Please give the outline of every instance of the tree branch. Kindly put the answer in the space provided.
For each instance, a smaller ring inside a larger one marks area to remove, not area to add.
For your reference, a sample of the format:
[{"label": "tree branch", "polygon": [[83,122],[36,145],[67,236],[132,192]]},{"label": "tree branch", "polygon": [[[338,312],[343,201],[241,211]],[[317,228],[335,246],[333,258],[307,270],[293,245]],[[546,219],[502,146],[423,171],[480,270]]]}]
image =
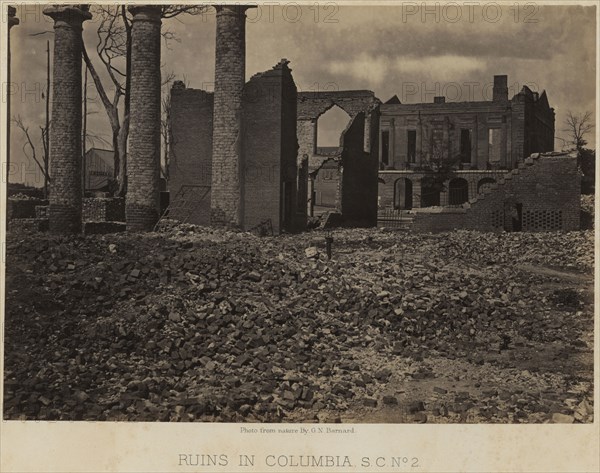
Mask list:
[{"label": "tree branch", "polygon": [[[32,158],[39,168],[43,176],[49,180],[50,178],[45,169],[40,162],[37,157],[35,147],[29,133],[29,129],[24,123],[21,117],[18,116],[12,120],[18,128],[22,130],[25,136],[27,141],[22,145],[23,152],[28,158]],[[30,157],[25,150],[28,145],[31,149],[32,154]]]}]

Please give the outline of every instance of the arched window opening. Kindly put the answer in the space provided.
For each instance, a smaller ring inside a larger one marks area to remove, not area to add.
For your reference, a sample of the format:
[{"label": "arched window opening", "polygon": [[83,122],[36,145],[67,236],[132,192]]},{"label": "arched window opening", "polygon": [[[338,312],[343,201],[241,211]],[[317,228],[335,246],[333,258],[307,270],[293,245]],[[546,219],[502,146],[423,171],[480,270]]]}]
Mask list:
[{"label": "arched window opening", "polygon": [[477,191],[480,193],[484,192],[485,189],[490,189],[492,184],[496,183],[496,180],[492,178],[482,178],[478,183]]},{"label": "arched window opening", "polygon": [[335,105],[318,118],[317,123],[317,145],[316,154],[322,155],[333,154],[337,152],[340,146],[341,135],[348,125],[351,119],[349,115],[337,105]]},{"label": "arched window opening", "polygon": [[401,178],[396,180],[394,190],[394,208],[398,209],[407,210],[412,209],[413,205],[413,190],[412,181],[407,178]]},{"label": "arched window opening", "polygon": [[425,207],[440,206],[440,187],[433,178],[429,177],[425,177],[421,179],[421,207]]},{"label": "arched window opening", "polygon": [[450,180],[449,185],[449,205],[460,205],[468,201],[469,197],[468,186],[468,181],[462,178],[455,178]]}]

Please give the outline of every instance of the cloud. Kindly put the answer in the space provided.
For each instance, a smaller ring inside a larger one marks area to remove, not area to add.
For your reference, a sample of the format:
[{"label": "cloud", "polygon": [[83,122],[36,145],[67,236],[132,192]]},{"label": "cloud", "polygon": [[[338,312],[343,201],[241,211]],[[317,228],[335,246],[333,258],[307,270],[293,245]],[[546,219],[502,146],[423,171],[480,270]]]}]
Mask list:
[{"label": "cloud", "polygon": [[437,69],[443,69],[446,75],[455,75],[459,76],[472,73],[472,72],[484,69],[486,61],[480,58],[468,57],[459,55],[446,54],[442,55],[417,58],[411,57],[402,57],[397,59],[394,64],[394,68],[401,73],[422,73]]},{"label": "cloud", "polygon": [[[412,15],[403,19],[402,4],[419,4],[423,2],[401,2],[395,6],[360,6],[340,5],[332,9],[324,3],[316,11],[314,5],[303,9],[300,22],[285,21],[282,8],[275,7],[271,16],[265,6],[260,21],[247,23],[247,76],[269,69],[283,57],[290,59],[294,80],[300,90],[318,90],[334,83],[341,89],[371,89],[383,101],[395,94],[401,95],[405,84],[418,85],[428,101],[438,83],[443,94],[445,84],[467,82],[487,85],[495,74],[508,74],[512,94],[524,84],[534,84],[547,91],[551,106],[556,108],[557,135],[567,110],[578,112],[595,109],[596,43],[596,8],[573,5],[536,5],[532,23],[524,20],[530,11],[520,10],[517,22],[513,2],[503,5],[501,19],[496,22],[482,20],[481,8],[474,10],[475,21],[470,21],[464,11],[461,22],[435,21],[433,16]],[[30,36],[53,28],[52,23],[37,8],[35,15],[17,11],[23,21],[11,31],[12,67],[11,78],[20,88],[11,105],[11,115],[19,115],[37,131],[45,118],[45,103],[34,93],[22,93],[36,88],[38,83],[45,88],[46,74],[46,40],[50,39],[52,49],[52,35]],[[172,42],[170,50],[163,46],[162,56],[163,69],[185,79],[191,87],[207,87],[214,79],[215,23],[214,15],[163,21],[163,27],[176,33],[182,42]],[[110,129],[102,104],[90,104],[89,131],[109,137]],[[97,22],[89,21],[84,24],[84,37],[93,61],[97,60],[95,52]],[[23,136],[13,130],[11,145],[12,159],[24,161],[22,154]],[[99,66],[103,81],[108,78]],[[413,100],[423,100],[421,94]]]},{"label": "cloud", "polygon": [[456,55],[425,56],[420,58],[410,57],[401,57],[391,58],[380,55],[372,57],[362,53],[350,60],[335,60],[328,63],[326,67],[328,73],[335,76],[344,75],[349,75],[358,82],[362,82],[373,88],[381,85],[392,77],[401,77],[405,75],[427,77],[432,70],[443,69],[446,77],[461,78],[474,72],[484,70],[487,62],[479,58],[467,57]]},{"label": "cloud", "polygon": [[334,75],[349,75],[358,81],[366,82],[370,84],[377,85],[381,84],[385,79],[390,67],[389,61],[384,56],[374,57],[370,57],[363,53],[350,60],[334,60],[327,64],[328,72]]}]

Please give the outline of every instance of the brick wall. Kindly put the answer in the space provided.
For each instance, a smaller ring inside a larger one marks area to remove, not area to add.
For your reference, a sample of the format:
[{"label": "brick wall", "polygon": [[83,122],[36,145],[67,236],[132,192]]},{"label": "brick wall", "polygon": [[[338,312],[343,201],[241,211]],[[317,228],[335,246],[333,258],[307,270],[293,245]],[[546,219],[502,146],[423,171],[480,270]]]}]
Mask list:
[{"label": "brick wall", "polygon": [[318,118],[335,104],[344,110],[352,117],[356,116],[359,112],[366,112],[375,108],[380,102],[375,96],[373,92],[368,90],[351,90],[349,91],[313,92],[298,92],[298,100],[297,115],[299,120],[309,120]]},{"label": "brick wall", "polygon": [[555,119],[554,112],[549,106],[545,90],[538,98],[531,96],[534,94],[528,94],[526,104],[526,109],[525,132],[527,137],[528,147],[525,151],[527,155],[533,153],[553,151],[554,147]]},{"label": "brick wall", "polygon": [[467,213],[467,223],[469,227],[485,230],[497,230],[504,225],[507,205],[521,205],[523,231],[578,230],[580,221],[580,175],[578,170],[576,153],[548,153],[540,155],[532,155],[526,162],[506,176],[504,183],[499,183],[497,189],[492,189],[471,203]]},{"label": "brick wall", "polygon": [[297,119],[297,125],[298,153],[299,157],[306,155],[307,159],[315,154],[316,138],[316,132],[317,128],[315,119]]},{"label": "brick wall", "polygon": [[[299,148],[296,129],[297,111],[297,89],[286,59],[276,66],[276,70],[281,70],[282,80],[282,101],[281,122],[282,146],[281,150],[283,171],[281,177],[283,184],[283,213],[284,217],[283,228],[287,231],[303,231],[306,227],[306,193],[299,192],[298,183],[301,167],[301,162],[299,165],[298,152]],[[304,175],[307,179],[308,175],[306,171]],[[299,207],[304,210],[298,212]]]},{"label": "brick wall", "polygon": [[160,7],[154,6],[137,6],[129,8],[133,15],[131,49],[132,47],[131,70],[132,79],[130,103],[131,107],[127,172],[128,190],[126,204],[127,231],[145,231],[152,230],[159,216],[159,197],[160,157],[161,84],[160,65],[161,31]]},{"label": "brick wall", "polygon": [[526,120],[525,109],[525,103],[523,97],[517,94],[511,101],[511,111],[510,113],[511,119],[510,123],[511,127],[511,147],[514,159],[513,162],[520,161],[526,156],[528,156],[526,145],[525,124]]},{"label": "brick wall", "polygon": [[243,123],[244,135],[243,158],[244,162],[243,229],[250,229],[270,219],[274,232],[278,233],[282,230],[293,231],[298,225],[295,216],[295,207],[297,203],[297,155],[295,98],[296,90],[287,62],[283,61],[272,70],[256,75],[245,85],[243,96]]},{"label": "brick wall", "polygon": [[580,175],[578,170],[576,153],[548,153],[540,155],[533,155],[498,182],[473,199],[461,209],[436,209],[432,211],[421,210],[416,213],[415,219],[411,227],[412,231],[446,231],[458,228],[472,229],[483,231],[501,231],[505,229],[516,229],[511,217],[519,211],[522,231],[567,231],[578,230],[580,226]]},{"label": "brick wall", "polygon": [[[458,159],[461,154],[461,129],[469,130],[471,134],[471,150],[470,161],[462,164],[464,169],[487,169],[491,167],[512,168],[517,160],[523,158],[522,154],[517,154],[522,147],[522,143],[523,135],[518,133],[519,125],[513,122],[513,113],[508,103],[480,102],[445,102],[421,104],[382,104],[381,130],[389,133],[389,150],[387,169],[415,169],[427,166],[430,161],[441,156],[445,159]],[[500,149],[499,161],[493,164],[490,160],[488,137],[488,129],[499,129]],[[414,161],[409,160],[408,131],[415,131],[416,141]],[[382,167],[385,162],[382,156]]]},{"label": "brick wall", "polygon": [[81,231],[82,173],[81,175],[82,82],[81,78],[82,54],[81,50],[82,22],[92,17],[87,9],[67,6],[53,6],[44,9],[44,13],[54,19],[53,97],[52,102],[52,117],[50,133],[50,172],[51,178],[49,213],[49,230],[57,233],[77,233]]},{"label": "brick wall", "polygon": [[22,218],[20,219],[14,219],[8,222],[7,223],[7,232],[9,233],[15,231],[30,233],[35,232],[43,232],[48,230],[49,222],[47,218]]},{"label": "brick wall", "polygon": [[242,92],[245,80],[245,6],[222,5],[217,7],[215,69],[215,79],[213,129],[211,223],[224,226],[239,227],[242,223],[242,211],[241,207],[243,191],[241,184],[241,160],[242,132],[240,124]]},{"label": "brick wall", "polygon": [[[382,155],[381,166],[387,169],[418,169],[428,165],[432,158],[460,159],[461,154],[461,130],[469,130],[471,134],[471,148],[470,158],[461,164],[462,169],[512,169],[530,153],[552,151],[554,144],[554,111],[550,108],[545,91],[539,97],[526,86],[509,101],[506,97],[504,82],[495,88],[495,99],[491,101],[445,102],[442,97],[432,103],[403,104],[399,103],[386,103],[381,106],[381,130],[389,133],[389,153],[386,160]],[[496,130],[499,146],[497,154],[490,152],[489,136],[490,130]],[[408,131],[416,133],[415,155],[409,159]],[[495,82],[499,77],[506,81],[506,76],[495,76]]]},{"label": "brick wall", "polygon": [[378,161],[377,156],[364,152],[365,128],[365,114],[361,112],[355,116],[350,125],[345,131],[343,135],[341,198],[341,211],[343,219],[346,224],[365,226],[376,226],[377,212],[377,181]]},{"label": "brick wall", "polygon": [[334,211],[341,212],[341,195],[342,177],[341,156],[337,156],[331,158],[323,159],[321,166],[312,172],[312,176],[314,189],[314,198],[313,209],[316,216],[327,211]]},{"label": "brick wall", "polygon": [[[306,156],[308,160],[308,171],[312,179],[312,188],[307,183],[306,188],[314,191],[314,199],[312,194],[307,196],[310,201],[307,214],[314,210],[315,215],[328,210],[335,210],[342,213],[346,224],[376,225],[377,191],[377,175],[379,140],[379,101],[371,90],[355,90],[353,91],[318,92],[298,92],[297,120],[298,154],[300,158]],[[329,155],[318,155],[316,147],[318,118],[336,104],[350,115],[351,120],[341,139],[342,146],[339,151]],[[298,189],[304,188],[298,183]],[[329,206],[321,205],[324,201]]]},{"label": "brick wall", "polygon": [[[172,209],[168,217],[179,219],[185,219],[190,223],[201,225],[209,225],[210,221],[212,161],[213,103],[213,94],[198,89],[188,89],[180,83],[176,83],[171,90],[171,141],[168,188],[170,193]],[[179,206],[183,205],[183,195],[189,193],[181,186],[195,186],[189,189],[191,195],[190,210],[184,209],[178,210]]]},{"label": "brick wall", "polygon": [[97,234],[103,234],[118,233],[126,231],[126,226],[125,222],[117,222],[111,221],[101,222],[93,221],[87,222],[83,221],[83,230],[84,234],[88,235]]},{"label": "brick wall", "polygon": [[[421,200],[422,189],[421,182],[425,177],[432,175],[425,172],[411,171],[402,171],[386,170],[379,172],[378,207],[390,209],[394,208],[407,209],[405,189],[406,182],[397,182],[402,179],[408,179],[412,188],[412,192],[409,191],[412,202],[411,208],[418,208],[422,207]],[[468,198],[470,199],[476,196],[483,185],[490,182],[499,180],[509,171],[497,170],[485,170],[481,171],[469,170],[459,170],[453,172],[452,178],[465,179],[468,185]],[[450,204],[449,191],[449,180],[446,180],[440,194],[440,206],[446,206]]]},{"label": "brick wall", "polygon": [[7,198],[7,220],[25,218],[36,218],[36,207],[49,205],[47,200],[30,198],[31,199],[19,199]]},{"label": "brick wall", "polygon": [[297,162],[298,173],[297,178],[297,183],[296,187],[297,191],[296,204],[295,220],[296,230],[302,230],[306,228],[308,220],[307,207],[309,187],[308,182],[309,178],[308,165],[308,158],[304,159],[299,154]]},{"label": "brick wall", "polygon": [[436,232],[449,231],[457,229],[467,228],[466,217],[466,209],[436,209],[436,211],[428,212],[420,211],[416,214],[410,229],[415,232]]},{"label": "brick wall", "polygon": [[83,207],[82,218],[84,222],[125,222],[125,200],[122,198],[83,198]]}]

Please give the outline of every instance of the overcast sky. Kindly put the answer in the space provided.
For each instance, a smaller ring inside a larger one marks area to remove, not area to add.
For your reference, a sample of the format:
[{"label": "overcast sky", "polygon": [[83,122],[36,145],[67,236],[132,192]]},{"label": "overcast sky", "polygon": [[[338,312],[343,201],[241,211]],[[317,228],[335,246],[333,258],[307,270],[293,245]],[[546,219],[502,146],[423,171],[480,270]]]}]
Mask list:
[{"label": "overcast sky", "polygon": [[[491,83],[495,74],[507,74],[511,98],[524,84],[539,92],[546,90],[550,104],[556,110],[556,136],[565,136],[563,123],[568,109],[578,113],[595,110],[596,46],[596,7],[538,5],[516,8],[512,4],[499,10],[496,3],[479,2],[479,6],[444,7],[432,5],[425,11],[420,3],[406,2],[400,6],[361,7],[327,4],[299,9],[292,3],[285,7],[262,6],[248,12],[246,77],[271,68],[282,58],[288,58],[298,90],[370,89],[384,102],[396,93],[403,103],[432,102],[434,95],[446,95],[448,101],[491,99]],[[30,36],[52,28],[52,22],[41,15],[39,6],[31,6],[28,12],[18,9],[21,24],[11,31],[12,67],[12,82],[18,84],[19,91],[39,91],[12,98],[12,116],[20,115],[37,137],[39,128],[44,123],[45,109],[41,93],[45,87],[45,57],[46,39],[52,40],[52,35]],[[190,87],[212,89],[214,74],[215,17],[211,10],[204,16],[184,16],[163,21],[163,28],[173,31],[180,41],[172,41],[162,49],[163,72],[174,72],[177,79],[185,79]],[[108,122],[102,106],[91,103],[87,130],[110,141]],[[13,129],[11,148],[12,162],[25,163],[22,150],[23,138],[21,132]],[[84,23],[84,38],[94,61],[97,22],[92,21]],[[32,177],[22,172],[10,181],[31,181]],[[594,145],[594,136],[589,136],[590,145]]]}]

